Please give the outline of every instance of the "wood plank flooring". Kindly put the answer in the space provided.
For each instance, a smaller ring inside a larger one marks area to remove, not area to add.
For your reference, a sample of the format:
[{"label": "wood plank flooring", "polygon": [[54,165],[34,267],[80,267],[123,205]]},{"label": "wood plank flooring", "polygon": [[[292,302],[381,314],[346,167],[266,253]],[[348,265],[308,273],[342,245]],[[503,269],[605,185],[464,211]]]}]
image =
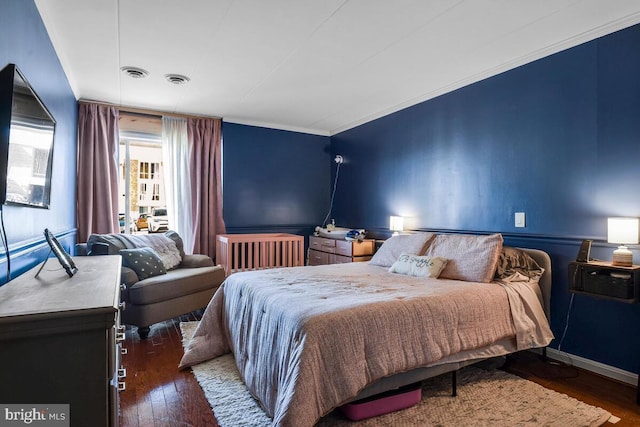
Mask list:
[{"label": "wood plank flooring", "polygon": [[188,321],[199,320],[201,313],[193,313],[188,315],[152,326],[148,338],[142,341],[138,336],[135,327],[127,328],[124,346],[127,350],[127,354],[123,356],[123,365],[127,371],[126,388],[120,395],[120,427],[185,427],[189,426],[200,427],[209,426],[218,427],[212,411],[198,383],[190,370],[179,371],[177,367],[183,353],[179,325],[180,321]]},{"label": "wood plank flooring", "polygon": [[[120,393],[120,427],[127,427],[219,427],[201,389],[190,370],[178,371],[177,366],[183,352],[179,325],[180,321],[198,320],[202,314],[197,312],[152,326],[149,336],[146,340],[140,340],[134,328],[127,328],[125,346],[128,352],[123,358],[123,364],[127,371],[126,390]],[[635,387],[620,383],[580,369],[552,362],[543,362],[538,356],[528,351],[511,356],[503,369],[554,390],[567,394],[587,403],[602,407],[621,419],[615,427],[640,426],[640,407],[635,402]]]}]

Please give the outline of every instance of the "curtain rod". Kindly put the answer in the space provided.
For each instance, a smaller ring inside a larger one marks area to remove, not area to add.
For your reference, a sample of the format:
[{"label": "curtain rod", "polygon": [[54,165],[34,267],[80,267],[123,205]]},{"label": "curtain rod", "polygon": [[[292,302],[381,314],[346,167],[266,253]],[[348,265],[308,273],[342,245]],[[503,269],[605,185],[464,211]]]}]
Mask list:
[{"label": "curtain rod", "polygon": [[194,115],[177,113],[173,113],[156,110],[147,109],[135,107],[125,106],[102,102],[81,99],[77,102],[87,104],[94,104],[111,107],[114,107],[120,111],[125,112],[141,114],[152,116],[166,116],[184,118],[194,118],[213,119],[217,119],[222,120],[222,117],[214,116]]}]

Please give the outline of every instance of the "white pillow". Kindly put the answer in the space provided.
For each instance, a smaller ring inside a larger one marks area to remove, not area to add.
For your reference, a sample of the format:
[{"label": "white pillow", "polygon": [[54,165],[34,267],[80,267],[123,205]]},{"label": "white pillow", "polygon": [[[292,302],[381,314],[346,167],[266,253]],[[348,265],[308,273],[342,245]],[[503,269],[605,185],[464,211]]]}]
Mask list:
[{"label": "white pillow", "polygon": [[389,268],[388,272],[407,275],[417,277],[428,277],[437,278],[445,267],[447,263],[447,259],[440,257],[429,257],[402,253],[398,258],[396,262]]},{"label": "white pillow", "polygon": [[385,241],[381,247],[377,251],[369,262],[372,265],[376,265],[386,267],[390,267],[398,258],[402,253],[417,255],[422,255],[427,245],[433,237],[433,233],[417,233],[413,234],[402,234],[393,236]]}]

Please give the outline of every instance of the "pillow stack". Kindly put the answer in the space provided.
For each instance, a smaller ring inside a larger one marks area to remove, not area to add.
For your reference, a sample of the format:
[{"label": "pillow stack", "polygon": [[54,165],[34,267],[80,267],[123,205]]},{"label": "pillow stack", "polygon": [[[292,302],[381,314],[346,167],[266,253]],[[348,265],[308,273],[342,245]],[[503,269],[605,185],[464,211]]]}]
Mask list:
[{"label": "pillow stack", "polygon": [[388,267],[390,272],[420,277],[442,278],[475,282],[487,283],[493,280],[503,248],[503,239],[501,234],[479,235],[417,233],[393,236],[385,242],[371,259],[370,264]]}]

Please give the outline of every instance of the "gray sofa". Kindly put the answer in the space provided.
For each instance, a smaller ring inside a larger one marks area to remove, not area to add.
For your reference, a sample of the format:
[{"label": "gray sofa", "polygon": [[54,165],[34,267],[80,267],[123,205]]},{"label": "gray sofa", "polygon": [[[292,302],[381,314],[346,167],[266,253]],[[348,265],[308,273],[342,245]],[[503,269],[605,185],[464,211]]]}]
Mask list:
[{"label": "gray sofa", "polygon": [[[205,255],[191,254],[184,254],[182,240],[176,232],[168,231],[164,235],[174,241],[179,252],[180,260],[177,266],[168,270],[163,274],[153,276],[141,280],[134,269],[122,265],[121,281],[125,286],[121,293],[121,300],[126,304],[120,315],[123,324],[136,326],[141,339],[146,339],[152,324],[179,316],[206,307],[215,292],[226,277],[222,266],[214,264],[211,258]],[[120,250],[126,250],[151,246],[156,235],[92,234],[87,242],[76,245],[76,255],[108,255],[121,254]]]}]

